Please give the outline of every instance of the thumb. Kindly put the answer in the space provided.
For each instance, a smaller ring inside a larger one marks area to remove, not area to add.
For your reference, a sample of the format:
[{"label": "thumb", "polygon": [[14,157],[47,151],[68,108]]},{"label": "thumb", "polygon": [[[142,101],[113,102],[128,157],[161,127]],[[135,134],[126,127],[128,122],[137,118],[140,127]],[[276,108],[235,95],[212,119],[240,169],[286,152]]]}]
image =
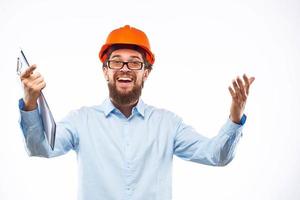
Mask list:
[{"label": "thumb", "polygon": [[23,72],[20,77],[22,79],[28,78],[33,72],[37,67],[34,63],[33,65],[32,65]]}]

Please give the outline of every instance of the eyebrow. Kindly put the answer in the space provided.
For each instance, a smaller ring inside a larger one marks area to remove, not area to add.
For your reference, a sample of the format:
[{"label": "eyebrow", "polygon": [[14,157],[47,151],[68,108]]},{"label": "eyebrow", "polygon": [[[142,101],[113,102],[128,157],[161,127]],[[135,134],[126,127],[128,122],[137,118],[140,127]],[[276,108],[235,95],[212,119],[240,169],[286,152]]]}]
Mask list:
[{"label": "eyebrow", "polygon": [[[120,58],[122,56],[118,55],[113,55],[111,58],[111,59],[116,58]],[[140,60],[142,60],[140,57],[136,56],[130,56],[130,58],[136,58]]]}]

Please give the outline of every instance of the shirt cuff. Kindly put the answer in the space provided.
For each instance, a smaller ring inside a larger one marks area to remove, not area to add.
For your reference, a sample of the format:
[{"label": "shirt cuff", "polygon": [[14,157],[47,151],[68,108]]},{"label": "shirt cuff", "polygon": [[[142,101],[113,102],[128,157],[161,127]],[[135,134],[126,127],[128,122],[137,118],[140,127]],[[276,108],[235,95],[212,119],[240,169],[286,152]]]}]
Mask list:
[{"label": "shirt cuff", "polygon": [[230,118],[230,117],[229,115],[228,121],[232,122],[234,124],[240,125],[244,125],[246,122],[247,117],[244,113],[242,117],[239,122],[240,123],[233,122]]},{"label": "shirt cuff", "polygon": [[244,113],[239,123],[240,125],[244,125],[246,122],[247,117]]},{"label": "shirt cuff", "polygon": [[19,102],[19,108],[21,116],[22,122],[22,124],[29,126],[36,124],[39,120],[40,116],[39,118],[39,113],[38,108],[35,109],[31,111],[26,111],[24,110],[25,106],[24,100],[22,99],[20,99]]},{"label": "shirt cuff", "polygon": [[242,131],[244,123],[245,124],[247,117],[244,113],[239,123],[237,123],[233,122],[229,117],[228,119],[224,126],[223,125],[223,129],[224,133],[230,136],[234,134],[237,134],[242,136]]}]

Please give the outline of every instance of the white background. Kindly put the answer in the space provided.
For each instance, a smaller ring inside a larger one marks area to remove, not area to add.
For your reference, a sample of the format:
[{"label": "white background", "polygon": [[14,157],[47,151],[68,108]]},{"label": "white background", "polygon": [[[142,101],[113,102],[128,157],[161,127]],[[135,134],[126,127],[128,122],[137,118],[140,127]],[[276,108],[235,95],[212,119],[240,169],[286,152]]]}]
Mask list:
[{"label": "white background", "polygon": [[284,0],[225,1],[221,0],[201,1],[164,1],[160,0],[150,1],[135,0],[119,1],[66,1],[56,0],[42,1],[0,0],[0,113],[0,200],[53,200],[76,199],[77,187],[77,166],[75,153],[71,152],[63,156],[51,159],[28,157],[25,150],[22,135],[18,123],[18,100],[22,95],[22,88],[15,73],[18,48],[22,47],[29,58],[29,62],[37,64],[47,83],[44,93],[56,119],[60,119],[73,109],[89,105],[100,104],[108,95],[107,87],[102,75],[101,66],[97,56],[101,46],[111,30],[129,24],[145,31],[149,38],[156,57],[154,68],[143,90],[143,98],[146,103],[171,110],[182,117],[189,124],[195,127],[200,133],[210,137],[214,136],[228,117],[231,98],[227,89],[232,79],[244,73],[255,76],[256,79],[251,89],[246,111],[248,118],[244,131],[244,135],[237,149],[235,158],[227,167],[210,167],[189,162],[174,157],[173,180],[173,199],[178,200],[220,200],[293,200],[300,199],[300,138],[299,134],[300,89],[299,85],[300,45],[300,1]]}]

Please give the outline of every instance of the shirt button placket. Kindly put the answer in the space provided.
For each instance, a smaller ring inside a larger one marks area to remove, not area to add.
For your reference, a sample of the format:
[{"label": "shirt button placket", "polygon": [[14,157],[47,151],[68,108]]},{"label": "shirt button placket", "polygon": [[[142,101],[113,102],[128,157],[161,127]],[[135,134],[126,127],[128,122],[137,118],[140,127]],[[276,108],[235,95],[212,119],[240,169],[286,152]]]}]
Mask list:
[{"label": "shirt button placket", "polygon": [[124,135],[125,141],[124,139],[125,145],[125,167],[126,185],[126,196],[129,197],[132,195],[132,177],[131,168],[130,151],[130,144],[129,127],[129,123],[127,120],[124,124]]}]

